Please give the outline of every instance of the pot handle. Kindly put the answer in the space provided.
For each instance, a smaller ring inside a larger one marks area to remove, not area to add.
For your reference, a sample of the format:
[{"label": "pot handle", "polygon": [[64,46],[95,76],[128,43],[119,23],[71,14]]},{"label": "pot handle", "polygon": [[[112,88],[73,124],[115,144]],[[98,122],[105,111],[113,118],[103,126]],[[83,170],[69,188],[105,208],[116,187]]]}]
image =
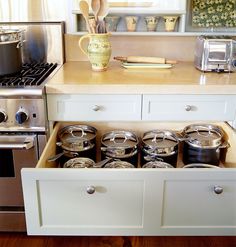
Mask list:
[{"label": "pot handle", "polygon": [[[116,134],[109,140],[115,143],[125,143],[127,140],[128,139],[126,135]],[[115,138],[116,140],[117,137],[121,137],[120,136],[124,137],[124,138],[123,142],[116,142]]]},{"label": "pot handle", "polygon": [[83,53],[87,56],[88,56],[88,55],[87,51],[83,49],[82,44],[82,42],[86,39],[90,39],[91,35],[89,34],[87,34],[83,36],[79,39],[79,44],[78,42],[79,47]]},{"label": "pot handle", "polygon": [[[73,129],[72,127],[72,131],[71,129],[70,134],[74,137],[82,137],[87,135],[84,131],[84,129],[82,128],[75,128]],[[79,130],[81,131],[81,136],[76,136],[72,133],[75,131],[76,131]]]},{"label": "pot handle", "polygon": [[17,44],[16,48],[18,49],[22,47],[23,47],[23,43],[27,41],[25,40],[21,40],[23,41],[19,41]]},{"label": "pot handle", "polygon": [[218,147],[219,149],[224,148],[229,148],[230,146],[229,142],[227,141],[225,141]]}]

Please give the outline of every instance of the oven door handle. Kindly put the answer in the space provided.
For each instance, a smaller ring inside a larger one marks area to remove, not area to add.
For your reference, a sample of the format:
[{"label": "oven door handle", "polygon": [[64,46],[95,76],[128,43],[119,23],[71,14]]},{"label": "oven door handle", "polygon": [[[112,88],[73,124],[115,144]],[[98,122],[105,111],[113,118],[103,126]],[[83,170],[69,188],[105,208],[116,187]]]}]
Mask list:
[{"label": "oven door handle", "polygon": [[27,137],[23,140],[20,141],[20,139],[17,143],[17,141],[12,142],[10,137],[9,139],[2,142],[0,140],[0,149],[25,149],[27,150],[32,148],[33,146],[34,148],[34,142],[35,136],[31,136]]}]

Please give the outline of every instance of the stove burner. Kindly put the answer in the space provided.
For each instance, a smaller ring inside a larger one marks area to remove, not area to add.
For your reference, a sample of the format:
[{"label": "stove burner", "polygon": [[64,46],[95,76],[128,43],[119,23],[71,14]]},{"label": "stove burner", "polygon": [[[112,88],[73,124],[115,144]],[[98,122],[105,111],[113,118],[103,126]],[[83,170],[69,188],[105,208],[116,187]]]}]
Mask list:
[{"label": "stove burner", "polygon": [[15,74],[2,76],[0,78],[0,87],[10,87],[19,88],[37,86],[41,85],[41,84],[49,75],[52,71],[56,68],[57,64],[49,63],[35,63],[33,64],[24,64],[21,71]]}]

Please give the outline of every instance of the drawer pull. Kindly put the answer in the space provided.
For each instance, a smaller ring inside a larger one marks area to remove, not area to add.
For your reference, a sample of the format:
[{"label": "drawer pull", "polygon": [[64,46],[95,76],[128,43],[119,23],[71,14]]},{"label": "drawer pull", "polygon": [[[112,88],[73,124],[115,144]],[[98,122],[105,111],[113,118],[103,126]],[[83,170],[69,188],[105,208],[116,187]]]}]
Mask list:
[{"label": "drawer pull", "polygon": [[102,108],[98,105],[94,105],[92,109],[94,111],[98,111]]},{"label": "drawer pull", "polygon": [[88,186],[86,190],[88,194],[93,194],[95,191],[95,187],[93,186]]},{"label": "drawer pull", "polygon": [[221,194],[223,192],[223,188],[219,186],[214,186],[214,192],[217,194]]},{"label": "drawer pull", "polygon": [[186,105],[185,108],[186,111],[191,111],[192,110],[192,106],[190,105]]}]

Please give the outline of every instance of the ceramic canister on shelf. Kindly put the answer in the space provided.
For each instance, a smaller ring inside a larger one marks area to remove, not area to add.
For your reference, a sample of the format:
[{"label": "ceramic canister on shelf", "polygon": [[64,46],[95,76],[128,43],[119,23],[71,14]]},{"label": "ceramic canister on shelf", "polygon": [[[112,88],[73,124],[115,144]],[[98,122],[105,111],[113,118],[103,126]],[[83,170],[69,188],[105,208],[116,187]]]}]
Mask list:
[{"label": "ceramic canister on shelf", "polygon": [[159,18],[155,16],[147,16],[144,18],[146,25],[147,31],[156,31],[157,26],[158,22],[158,20]]},{"label": "ceramic canister on shelf", "polygon": [[119,22],[121,18],[120,16],[107,16],[106,18],[105,16],[105,21],[107,30],[110,32],[115,32],[117,31],[117,27]]},{"label": "ceramic canister on shelf", "polygon": [[139,17],[137,16],[126,16],[125,19],[126,21],[127,31],[132,32],[136,31],[138,21]]},{"label": "ceramic canister on shelf", "polygon": [[176,23],[179,17],[180,16],[163,16],[165,24],[165,30],[169,32],[174,31]]}]

